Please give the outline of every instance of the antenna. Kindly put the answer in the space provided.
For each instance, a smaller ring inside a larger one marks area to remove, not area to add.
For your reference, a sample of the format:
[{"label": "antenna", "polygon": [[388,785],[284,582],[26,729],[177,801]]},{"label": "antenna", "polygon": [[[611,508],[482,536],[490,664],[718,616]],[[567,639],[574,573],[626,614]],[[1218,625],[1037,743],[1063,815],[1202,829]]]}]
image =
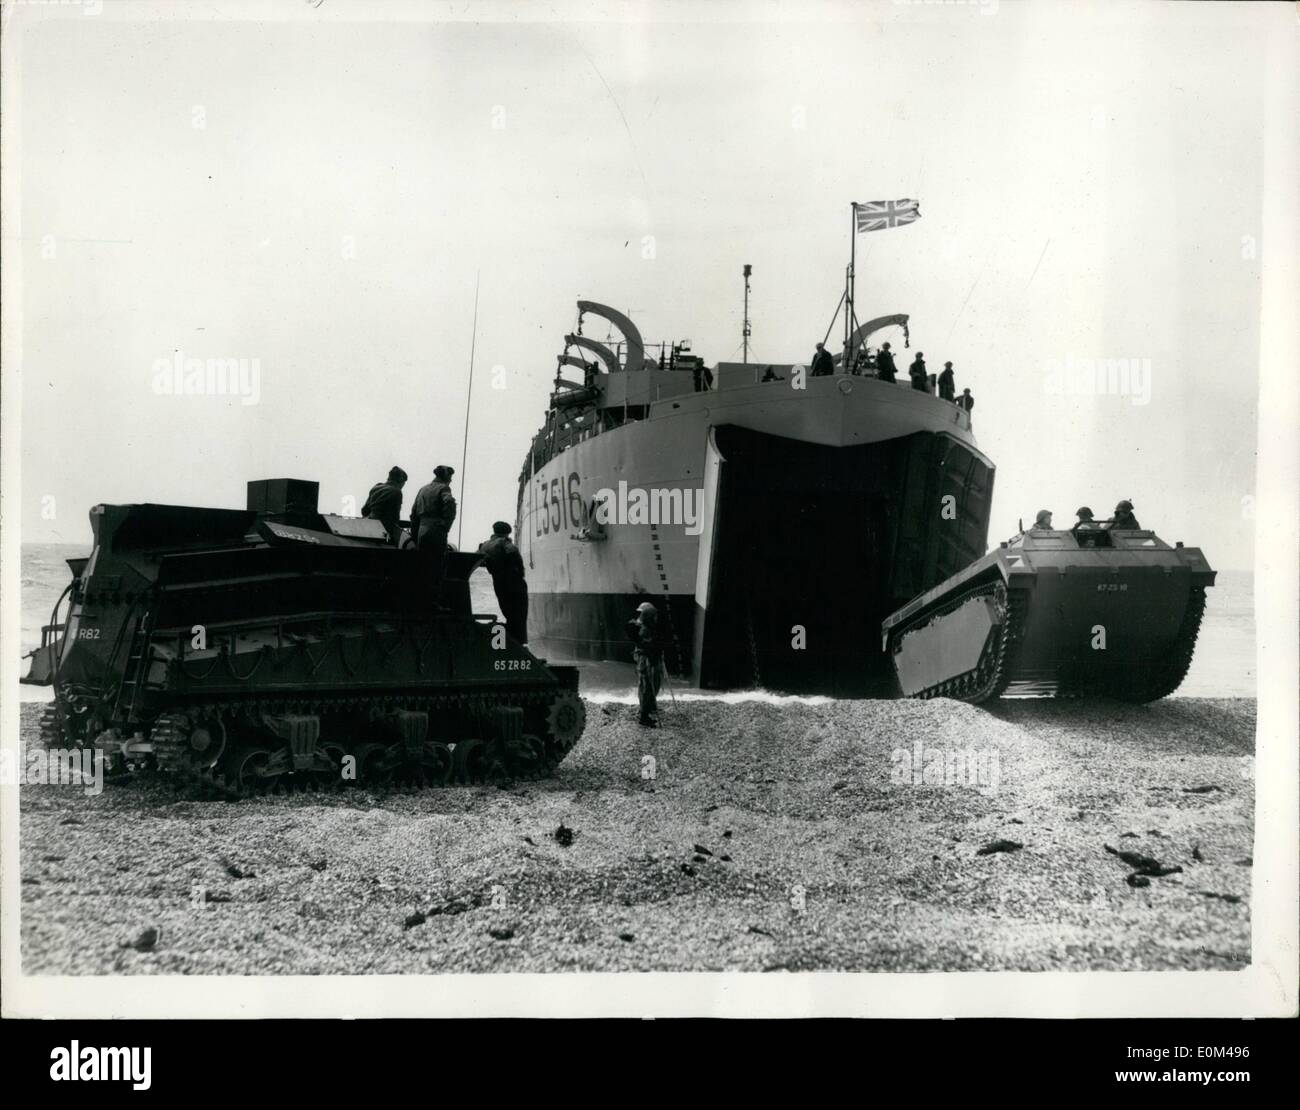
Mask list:
[{"label": "antenna", "polygon": [[466,464],[474,366],[476,339],[480,271],[476,271],[476,278],[469,371],[469,376],[467,386],[465,424],[461,473],[462,502],[458,520],[457,549],[462,548],[462,543],[464,516],[464,506],[466,486]]},{"label": "antenna", "polygon": [[748,364],[749,342],[751,331],[749,316],[749,306],[750,284],[749,279],[752,273],[752,266],[745,263],[743,267],[744,287],[743,335],[743,363]]}]

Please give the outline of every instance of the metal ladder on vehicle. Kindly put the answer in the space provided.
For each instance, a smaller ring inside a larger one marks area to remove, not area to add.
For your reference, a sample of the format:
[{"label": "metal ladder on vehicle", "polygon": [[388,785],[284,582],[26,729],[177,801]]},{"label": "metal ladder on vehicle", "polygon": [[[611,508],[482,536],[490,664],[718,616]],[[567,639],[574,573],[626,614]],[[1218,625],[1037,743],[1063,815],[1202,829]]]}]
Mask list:
[{"label": "metal ladder on vehicle", "polygon": [[148,676],[151,665],[156,661],[152,644],[152,610],[146,610],[142,615],[133,633],[123,679],[118,691],[117,708],[120,719],[123,702],[129,697],[129,702],[125,716],[129,720],[134,718],[142,690],[163,688],[163,683],[151,683]]}]

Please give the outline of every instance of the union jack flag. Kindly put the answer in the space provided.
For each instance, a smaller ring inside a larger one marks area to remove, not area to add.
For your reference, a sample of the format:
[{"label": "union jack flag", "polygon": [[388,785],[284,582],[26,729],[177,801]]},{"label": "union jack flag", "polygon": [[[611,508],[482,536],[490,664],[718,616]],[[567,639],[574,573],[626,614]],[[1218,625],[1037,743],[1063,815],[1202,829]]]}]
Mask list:
[{"label": "union jack flag", "polygon": [[918,201],[909,198],[895,201],[878,201],[853,204],[856,215],[856,230],[861,233],[900,226],[911,223],[920,218]]}]

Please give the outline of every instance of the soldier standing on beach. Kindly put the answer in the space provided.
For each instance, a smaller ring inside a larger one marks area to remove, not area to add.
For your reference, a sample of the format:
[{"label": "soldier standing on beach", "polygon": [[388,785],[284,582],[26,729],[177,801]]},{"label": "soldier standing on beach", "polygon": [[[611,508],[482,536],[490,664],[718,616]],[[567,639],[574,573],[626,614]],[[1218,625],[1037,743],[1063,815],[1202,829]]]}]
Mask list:
[{"label": "soldier standing on beach", "polygon": [[634,657],[637,669],[640,713],[639,724],[648,727],[658,727],[657,696],[664,678],[663,649],[659,636],[656,608],[650,602],[643,602],[637,607],[636,616],[627,622],[627,632],[634,645]]}]

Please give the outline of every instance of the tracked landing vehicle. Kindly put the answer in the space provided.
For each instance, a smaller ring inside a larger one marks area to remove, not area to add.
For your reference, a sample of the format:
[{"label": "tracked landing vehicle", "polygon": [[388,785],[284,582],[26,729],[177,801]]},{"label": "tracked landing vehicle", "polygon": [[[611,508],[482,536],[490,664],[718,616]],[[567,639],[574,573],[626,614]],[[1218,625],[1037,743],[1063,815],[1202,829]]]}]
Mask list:
[{"label": "tracked landing vehicle", "polygon": [[150,766],[236,794],[286,786],[405,782],[426,785],[551,772],[578,739],[586,721],[575,668],[550,665],[507,636],[503,625],[471,611],[468,579],[480,556],[449,551],[439,597],[427,552],[393,548],[379,522],[318,513],[315,482],[250,481],[245,511],[158,505],[99,505],[90,512],[95,542],[89,558],[68,560],[73,576],[44,631],[24,682],[55,688],[41,728],[45,745],[101,748],[114,771]]},{"label": "tracked landing vehicle", "polygon": [[1191,662],[1208,589],[1216,576],[1199,549],[1168,545],[1150,531],[1095,529],[1075,532],[1034,529],[1015,537],[889,616],[882,624],[883,648],[893,663],[901,693],[914,698],[949,697],[976,703],[1003,696],[1106,697],[1141,703],[1163,698],[1179,687]]}]

